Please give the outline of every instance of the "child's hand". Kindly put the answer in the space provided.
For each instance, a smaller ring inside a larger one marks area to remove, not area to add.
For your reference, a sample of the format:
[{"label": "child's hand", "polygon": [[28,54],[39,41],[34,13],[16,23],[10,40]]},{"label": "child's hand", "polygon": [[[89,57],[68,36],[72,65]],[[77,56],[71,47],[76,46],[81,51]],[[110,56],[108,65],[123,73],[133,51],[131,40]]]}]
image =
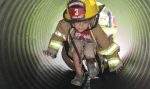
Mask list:
[{"label": "child's hand", "polygon": [[44,54],[48,56],[51,56],[53,59],[56,58],[56,54],[57,52],[49,48],[48,49],[43,51]]}]

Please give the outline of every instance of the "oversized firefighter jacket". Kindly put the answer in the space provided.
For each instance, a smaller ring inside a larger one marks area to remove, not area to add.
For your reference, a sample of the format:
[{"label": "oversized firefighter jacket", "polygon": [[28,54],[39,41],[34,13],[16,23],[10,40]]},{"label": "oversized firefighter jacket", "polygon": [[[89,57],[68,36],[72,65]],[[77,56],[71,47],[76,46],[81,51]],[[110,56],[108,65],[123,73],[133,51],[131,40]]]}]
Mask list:
[{"label": "oversized firefighter jacket", "polygon": [[[114,71],[120,67],[121,65],[122,67],[122,63],[120,59],[118,54],[119,48],[119,46],[110,39],[106,35],[100,26],[101,25],[97,25],[95,28],[91,29],[92,35],[94,36],[93,38],[95,41],[97,45],[97,46],[96,50],[100,57],[101,57],[105,56],[107,59],[109,67],[110,72]],[[52,36],[50,40],[48,48],[49,47],[51,49],[56,51],[56,53],[57,53],[61,46],[65,45],[64,44],[63,42],[68,40],[68,30],[71,28],[70,23],[69,23],[64,20],[60,20],[58,24],[55,31]]]}]

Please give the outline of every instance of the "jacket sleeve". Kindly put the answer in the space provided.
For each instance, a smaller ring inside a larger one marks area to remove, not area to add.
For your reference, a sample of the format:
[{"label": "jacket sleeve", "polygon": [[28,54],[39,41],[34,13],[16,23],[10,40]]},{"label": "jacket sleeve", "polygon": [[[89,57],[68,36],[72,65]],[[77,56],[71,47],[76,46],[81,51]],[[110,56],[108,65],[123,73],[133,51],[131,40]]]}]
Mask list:
[{"label": "jacket sleeve", "polygon": [[65,29],[66,26],[64,25],[66,25],[64,21],[62,20],[60,21],[59,22],[54,33],[53,33],[51,38],[49,42],[48,49],[49,47],[52,51],[53,50],[54,53],[55,51],[56,55],[58,51],[63,44],[63,41],[66,40],[66,31],[65,33],[66,27]]},{"label": "jacket sleeve", "polygon": [[93,28],[93,33],[95,36],[95,40],[96,38],[98,48],[97,53],[101,56],[105,56],[108,62],[109,67],[110,71],[111,72],[112,72],[116,70],[122,66],[123,65],[121,60],[120,59],[119,55],[118,54],[118,53],[120,49],[120,47],[114,42],[113,41],[111,38],[107,37],[107,36],[100,26],[99,24],[94,30]]}]

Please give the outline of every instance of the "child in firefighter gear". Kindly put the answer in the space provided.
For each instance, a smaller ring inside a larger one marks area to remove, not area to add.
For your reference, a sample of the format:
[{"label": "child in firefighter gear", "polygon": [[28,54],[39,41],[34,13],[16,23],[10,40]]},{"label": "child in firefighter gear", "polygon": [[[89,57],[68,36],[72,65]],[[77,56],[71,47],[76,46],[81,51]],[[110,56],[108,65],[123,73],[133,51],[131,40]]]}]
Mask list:
[{"label": "child in firefighter gear", "polygon": [[[64,12],[63,17],[64,15],[64,19],[60,21],[59,22],[54,33],[53,34],[50,40],[49,45],[47,50],[43,51],[44,53],[45,54],[50,56],[53,58],[55,58],[61,45],[66,45],[63,43],[68,42],[69,46],[68,48],[69,48],[67,52],[62,52],[66,57],[67,58],[63,57],[63,59],[72,58],[76,73],[76,75],[72,81],[70,82],[73,84],[79,86],[81,86],[83,82],[84,78],[84,73],[82,69],[82,63],[80,63],[80,59],[84,59],[86,60],[86,64],[88,68],[88,72],[90,77],[92,78],[96,76],[97,76],[98,72],[95,69],[94,63],[95,59],[95,54],[98,53],[101,59],[99,60],[102,60],[104,55],[107,58],[110,72],[117,71],[122,65],[122,63],[118,56],[119,46],[113,42],[113,41],[108,38],[98,23],[97,24],[98,20],[100,11],[103,9],[103,6],[99,6],[97,5],[95,0],[69,0],[67,8]],[[75,47],[76,46],[77,48],[77,52]],[[74,42],[75,46],[73,45]],[[72,41],[71,39],[72,37]]]}]

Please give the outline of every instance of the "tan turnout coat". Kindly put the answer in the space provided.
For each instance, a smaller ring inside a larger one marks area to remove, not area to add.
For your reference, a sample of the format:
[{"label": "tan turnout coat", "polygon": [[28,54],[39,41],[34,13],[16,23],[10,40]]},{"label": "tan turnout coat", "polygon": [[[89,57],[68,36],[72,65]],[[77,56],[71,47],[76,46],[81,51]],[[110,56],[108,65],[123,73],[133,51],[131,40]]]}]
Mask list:
[{"label": "tan turnout coat", "polygon": [[[104,59],[104,55],[108,60],[108,62],[110,69],[110,71],[113,71],[120,67],[122,64],[122,62],[121,62],[118,54],[119,50],[119,46],[113,42],[114,41],[110,38],[112,37],[107,37],[107,36],[103,30],[102,29],[100,25],[97,25],[96,27],[91,30],[93,36],[93,40],[95,41],[97,45],[96,50],[99,55],[101,61],[102,60]],[[50,48],[56,51],[53,51],[57,53],[60,47],[58,46],[60,45],[64,45],[64,42],[68,41],[69,37],[68,39],[68,30],[71,28],[70,23],[69,23],[64,20],[60,20],[57,26],[55,31],[52,36],[50,40],[49,47]],[[72,64],[72,60],[67,56],[66,50],[63,46],[62,55],[62,56],[64,60],[69,67],[73,69],[74,67],[73,62]],[[116,62],[118,64],[113,64],[114,62],[113,60],[117,60],[119,62]],[[56,46],[57,44],[57,48]]]}]

